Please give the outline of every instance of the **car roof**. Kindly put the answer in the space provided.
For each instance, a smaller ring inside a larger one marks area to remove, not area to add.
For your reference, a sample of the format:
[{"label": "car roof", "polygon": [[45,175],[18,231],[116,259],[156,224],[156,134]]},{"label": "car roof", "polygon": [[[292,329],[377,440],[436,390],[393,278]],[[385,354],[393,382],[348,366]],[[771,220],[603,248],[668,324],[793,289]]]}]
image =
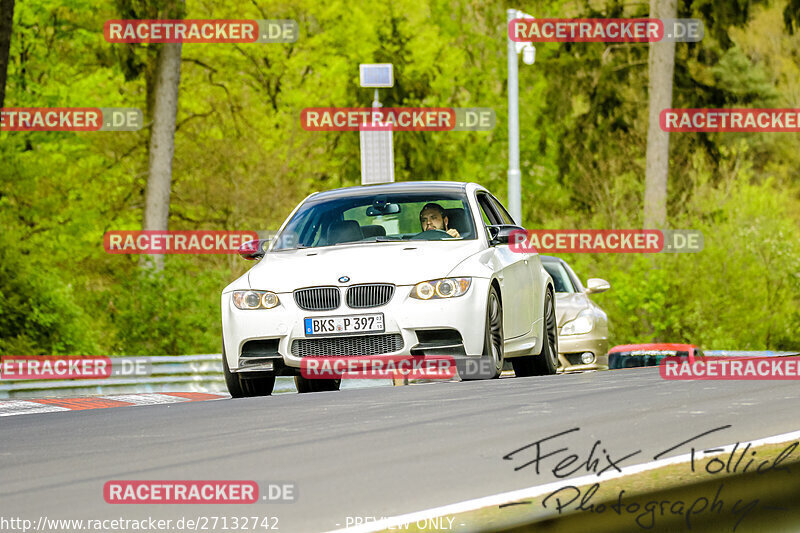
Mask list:
[{"label": "car roof", "polygon": [[[393,183],[355,186],[340,188],[314,193],[308,198],[313,200],[343,198],[355,196],[378,194],[425,192],[451,192],[466,191],[467,187],[471,183],[465,182],[441,181],[408,181]],[[483,188],[476,184],[477,187]]]},{"label": "car roof", "polygon": [[637,344],[621,345],[613,347],[608,353],[618,353],[634,351],[658,350],[661,351],[689,351],[692,349],[699,349],[697,345],[687,344],[663,343],[649,343],[647,344]]}]

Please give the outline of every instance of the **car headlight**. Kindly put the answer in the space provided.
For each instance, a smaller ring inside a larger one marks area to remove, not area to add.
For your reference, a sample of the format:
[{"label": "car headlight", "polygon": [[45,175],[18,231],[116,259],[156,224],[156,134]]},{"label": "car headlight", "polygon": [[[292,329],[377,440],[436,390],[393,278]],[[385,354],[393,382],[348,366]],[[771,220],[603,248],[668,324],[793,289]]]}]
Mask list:
[{"label": "car headlight", "polygon": [[269,291],[260,291],[248,290],[246,291],[233,291],[233,299],[234,305],[239,309],[245,310],[262,309],[270,309],[276,307],[280,303],[277,294]]},{"label": "car headlight", "polygon": [[585,309],[578,314],[576,318],[563,325],[560,334],[563,335],[575,335],[588,333],[593,329],[594,323],[594,318],[591,310]]},{"label": "car headlight", "polygon": [[419,283],[415,285],[411,292],[411,297],[423,300],[449,298],[461,296],[466,293],[470,286],[471,282],[471,278],[443,278]]}]

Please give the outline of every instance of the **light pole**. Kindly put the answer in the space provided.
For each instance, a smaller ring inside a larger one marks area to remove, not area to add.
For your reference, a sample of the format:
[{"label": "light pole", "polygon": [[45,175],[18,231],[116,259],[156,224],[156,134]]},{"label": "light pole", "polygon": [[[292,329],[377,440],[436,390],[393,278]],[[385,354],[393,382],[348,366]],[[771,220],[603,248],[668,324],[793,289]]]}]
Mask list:
[{"label": "light pole", "polygon": [[[535,60],[535,47],[530,43],[520,43],[512,41],[507,30],[506,35],[508,43],[508,121],[509,143],[508,196],[508,203],[511,215],[517,224],[522,224],[521,205],[521,175],[519,158],[519,113],[518,90],[518,53],[523,52],[523,61],[527,64],[533,64]],[[507,23],[515,19],[534,17],[516,9],[507,9]]]},{"label": "light pole", "polygon": [[393,65],[388,63],[380,64],[360,64],[360,87],[374,88],[374,100],[372,104],[371,124],[362,124],[360,131],[361,168],[362,184],[394,182],[393,135],[392,130],[383,123],[379,110],[381,106],[379,99],[378,88],[392,88],[394,83]]}]

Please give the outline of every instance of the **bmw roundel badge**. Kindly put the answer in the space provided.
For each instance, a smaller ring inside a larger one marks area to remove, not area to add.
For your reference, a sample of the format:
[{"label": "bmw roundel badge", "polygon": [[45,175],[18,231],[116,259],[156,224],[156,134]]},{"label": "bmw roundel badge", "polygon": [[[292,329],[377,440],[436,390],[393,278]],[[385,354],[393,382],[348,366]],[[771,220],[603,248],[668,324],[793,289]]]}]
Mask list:
[{"label": "bmw roundel badge", "polygon": [[347,276],[342,276],[337,280],[341,283],[346,283],[350,281],[350,278]]}]

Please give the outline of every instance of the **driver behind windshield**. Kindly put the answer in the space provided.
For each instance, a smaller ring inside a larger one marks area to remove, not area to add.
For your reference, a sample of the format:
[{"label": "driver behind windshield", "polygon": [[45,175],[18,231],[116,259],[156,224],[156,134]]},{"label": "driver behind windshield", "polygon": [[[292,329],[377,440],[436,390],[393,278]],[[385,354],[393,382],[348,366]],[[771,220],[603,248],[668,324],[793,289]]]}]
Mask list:
[{"label": "driver behind windshield", "polygon": [[455,228],[448,228],[449,221],[444,209],[438,203],[429,203],[422,207],[420,214],[420,220],[422,231],[435,230],[445,231],[449,236],[456,238],[461,238],[461,236]]}]

